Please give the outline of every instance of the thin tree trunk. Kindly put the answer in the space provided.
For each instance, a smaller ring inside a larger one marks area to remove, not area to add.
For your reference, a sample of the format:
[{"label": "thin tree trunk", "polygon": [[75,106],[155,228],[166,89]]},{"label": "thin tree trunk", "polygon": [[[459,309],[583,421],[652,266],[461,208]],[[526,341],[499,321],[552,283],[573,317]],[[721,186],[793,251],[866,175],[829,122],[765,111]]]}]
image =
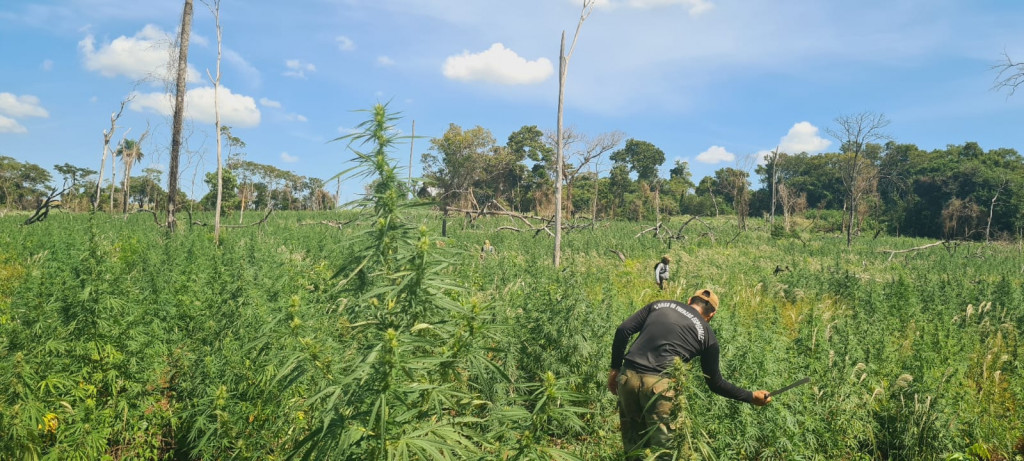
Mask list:
[{"label": "thin tree trunk", "polygon": [[592,222],[593,226],[592,229],[596,229],[597,211],[597,200],[599,191],[599,187],[598,174],[599,174],[597,165],[595,163],[594,174],[594,195],[592,201]]},{"label": "thin tree trunk", "polygon": [[139,159],[141,154],[141,145],[142,143],[148,135],[149,129],[147,125],[147,129],[135,143],[129,154],[130,154],[125,160],[125,174],[123,186],[122,202],[123,208],[123,213],[127,214],[130,195],[130,173],[135,161]]},{"label": "thin tree trunk", "polygon": [[122,184],[122,213],[127,214],[129,199],[129,192],[130,173],[132,160],[133,159],[129,158],[124,161],[124,178]]},{"label": "thin tree trunk", "polygon": [[555,194],[555,220],[554,225],[555,229],[553,263],[555,267],[560,267],[561,240],[562,206],[561,208],[562,188],[563,158],[563,118],[564,88],[566,73],[567,59],[565,55],[565,33],[563,30],[561,37],[559,69],[559,87],[557,117],[556,148],[556,165]]},{"label": "thin tree trunk", "polygon": [[720,214],[719,207],[718,208],[717,202],[710,184],[708,184],[708,187],[709,193],[712,199],[716,212],[716,216],[717,218]]},{"label": "thin tree trunk", "polygon": [[990,242],[989,241],[990,235],[991,223],[993,218],[994,208],[994,204],[996,203],[998,196],[1001,191],[1001,187],[997,192],[991,201],[990,206],[990,211],[987,222],[985,235],[986,243]]},{"label": "thin tree trunk", "polygon": [[116,129],[116,124],[121,115],[126,104],[133,97],[129,97],[122,100],[118,112],[111,114],[111,126],[110,130],[104,132],[104,138],[103,151],[101,159],[101,165],[98,171],[96,194],[93,204],[93,209],[98,210],[101,192],[103,173],[106,157],[109,150],[109,143]]},{"label": "thin tree trunk", "polygon": [[[110,199],[109,204],[109,213],[112,214],[114,213],[114,198],[113,194],[116,177],[115,171],[116,159],[116,155],[111,155],[111,172],[110,185],[108,189],[108,194]],[[122,147],[124,142],[124,137],[122,140]],[[126,131],[125,136],[128,135]]]},{"label": "thin tree trunk", "polygon": [[240,205],[239,224],[242,224],[243,220],[244,213],[245,207],[245,202],[247,194],[246,186],[244,184],[238,189],[241,191],[240,198]]},{"label": "thin tree trunk", "polygon": [[412,122],[412,130],[410,140],[410,150],[408,180],[410,191],[410,200],[415,197],[415,191],[413,186],[412,177],[413,159],[414,151],[415,129],[415,119]]},{"label": "thin tree trunk", "polygon": [[553,264],[559,268],[561,259],[562,188],[563,176],[563,128],[564,92],[568,63],[577,42],[582,24],[593,9],[593,0],[584,0],[581,14],[572,43],[567,54],[565,52],[565,32],[563,31],[561,37],[559,68],[559,87],[557,117],[556,146],[556,164],[555,217],[554,221],[555,229]]},{"label": "thin tree trunk", "polygon": [[168,208],[167,225],[169,229],[174,230],[176,225],[175,212],[178,189],[178,174],[185,103],[187,66],[188,49],[193,11],[193,0],[185,0],[183,9],[181,29],[179,35],[179,46],[177,72],[175,105],[173,114],[171,148],[168,175]]},{"label": "thin tree trunk", "polygon": [[215,131],[217,135],[217,187],[214,222],[214,236],[215,244],[219,244],[219,238],[221,223],[221,215],[223,191],[222,137],[220,131],[221,127],[219,113],[219,83],[221,79],[222,37],[222,30],[219,19],[219,10],[220,0],[212,0],[212,5],[208,5],[214,14],[218,45],[218,50],[216,66],[216,76],[214,77],[208,75],[214,85]]}]

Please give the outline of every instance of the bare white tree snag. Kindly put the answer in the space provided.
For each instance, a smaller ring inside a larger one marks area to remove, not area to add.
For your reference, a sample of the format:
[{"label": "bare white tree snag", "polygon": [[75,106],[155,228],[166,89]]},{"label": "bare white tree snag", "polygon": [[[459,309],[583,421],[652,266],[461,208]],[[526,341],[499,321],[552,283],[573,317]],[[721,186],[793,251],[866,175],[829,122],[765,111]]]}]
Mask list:
[{"label": "bare white tree snag", "polygon": [[841,175],[842,179],[847,190],[847,207],[849,221],[846,226],[847,238],[847,246],[851,246],[852,238],[852,231],[856,222],[856,215],[860,197],[867,192],[865,185],[869,182],[862,177],[870,165],[865,165],[861,156],[867,144],[890,139],[882,130],[889,125],[890,121],[882,113],[863,112],[853,115],[841,115],[835,119],[837,128],[826,128],[825,132],[840,142],[840,150],[853,155]]},{"label": "bare white tree snag", "polygon": [[118,112],[111,114],[111,125],[110,129],[103,132],[104,136],[103,150],[100,167],[98,171],[96,194],[93,204],[93,211],[98,210],[102,184],[103,174],[107,153],[110,151],[109,146],[110,141],[116,129],[116,125],[118,120],[122,114],[125,106],[133,97],[129,96],[121,101]]},{"label": "bare white tree snag", "polygon": [[889,253],[888,261],[891,261],[893,257],[897,254],[904,253],[913,252],[941,245],[948,243],[947,241],[939,241],[934,243],[924,245],[908,249],[900,250],[877,250],[880,252],[885,253]]},{"label": "bare white tree snag", "polygon": [[222,40],[222,28],[219,19],[219,12],[220,0],[202,0],[210,10],[214,17],[217,37],[217,51],[216,72],[215,76],[210,74],[208,69],[207,74],[214,86],[215,132],[217,135],[217,185],[214,222],[214,236],[215,244],[219,244],[219,237],[221,225],[221,216],[223,192],[222,138],[219,111],[219,85],[221,78]]},{"label": "bare white tree snag", "polygon": [[414,190],[412,177],[413,159],[414,150],[415,130],[415,119],[412,122],[412,129],[410,139],[410,152],[409,163],[408,182],[410,190],[410,195],[409,199],[413,199],[416,195],[416,191]]},{"label": "bare white tree snag", "polygon": [[185,104],[187,65],[188,48],[193,12],[193,0],[185,0],[183,10],[181,28],[179,34],[179,47],[178,56],[175,101],[173,114],[171,148],[168,175],[168,206],[167,225],[169,229],[174,230],[176,225],[175,215],[176,199],[178,192],[178,172]]},{"label": "bare white tree snag", "polygon": [[553,263],[555,267],[560,267],[561,253],[562,193],[563,171],[563,122],[564,90],[568,64],[577,42],[582,24],[593,11],[595,0],[583,0],[582,10],[572,42],[567,55],[565,51],[565,32],[563,31],[561,37],[559,68],[559,88],[557,118],[557,125],[556,160],[557,170],[555,184],[555,235]]},{"label": "bare white tree snag", "polygon": [[990,238],[990,233],[992,218],[993,220],[994,207],[1000,194],[1007,185],[1008,181],[1004,179],[1004,180],[1000,185],[990,203],[990,207],[989,214],[986,227],[985,236],[986,243],[988,243]]}]

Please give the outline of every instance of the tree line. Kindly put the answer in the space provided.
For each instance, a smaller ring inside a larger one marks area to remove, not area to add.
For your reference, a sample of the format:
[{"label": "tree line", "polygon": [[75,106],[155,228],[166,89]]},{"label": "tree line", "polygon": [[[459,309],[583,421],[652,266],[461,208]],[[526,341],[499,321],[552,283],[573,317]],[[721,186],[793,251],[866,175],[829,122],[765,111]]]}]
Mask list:
[{"label": "tree line", "polygon": [[[97,171],[67,163],[53,166],[61,178],[54,178],[49,170],[31,162],[21,162],[11,157],[0,155],[0,207],[4,210],[34,210],[53,190],[65,190],[60,199],[60,206],[67,211],[82,212],[91,210],[96,203],[98,211],[127,212],[138,210],[160,211],[166,207],[168,194],[161,184],[162,170],[155,168],[144,168],[141,175],[126,176],[129,180],[97,184]],[[323,179],[304,176],[269,165],[234,157],[229,159],[223,175],[224,192],[222,214],[238,212],[240,220],[246,210],[263,210],[269,207],[279,210],[319,210],[334,209],[337,196],[327,191]],[[183,191],[178,190],[177,201],[185,209],[196,211],[211,211],[215,209],[217,177],[215,172],[208,172],[203,180],[210,191],[197,200],[187,197]],[[54,184],[64,185],[58,188]]]},{"label": "tree line", "polygon": [[[598,219],[655,220],[674,215],[733,215],[742,229],[748,216],[764,217],[790,232],[793,217],[809,212],[832,223],[834,230],[854,235],[865,231],[922,237],[983,240],[1018,236],[1024,228],[1024,159],[1015,149],[999,148],[986,151],[976,141],[929,151],[870,133],[886,125],[885,118],[872,113],[837,118],[839,128],[831,132],[841,143],[839,151],[820,154],[773,152],[757,165],[723,167],[695,182],[687,162],[677,160],[665,178],[659,173],[667,155],[656,145],[637,139],[625,139],[618,131],[590,137],[568,129],[562,180],[566,192],[562,209],[571,215]],[[442,209],[482,209],[490,202],[515,212],[552,217],[555,207],[553,192],[556,179],[553,135],[527,125],[512,133],[503,145],[496,142],[491,132],[479,126],[467,130],[453,123],[441,137],[431,139],[429,152],[422,156],[424,172],[418,195],[435,197]],[[751,172],[760,184],[756,189],[751,185]]]},{"label": "tree line", "polygon": [[[736,216],[738,226],[745,229],[747,216],[764,217],[790,232],[794,218],[810,211],[834,230],[851,234],[866,232],[949,239],[985,240],[1020,235],[1024,226],[1024,158],[1013,148],[984,149],[975,141],[928,151],[879,136],[872,142],[864,136],[864,126],[885,125],[884,117],[859,115],[837,119],[840,128],[831,132],[841,143],[839,151],[820,154],[773,152],[757,164],[727,166],[695,181],[687,162],[677,160],[664,178],[660,173],[667,154],[651,142],[626,137],[620,131],[588,135],[570,127],[563,130],[563,211],[572,217],[654,221],[673,215]],[[422,199],[436,200],[440,209],[480,209],[492,202],[511,212],[553,217],[557,165],[555,134],[529,124],[510,134],[502,145],[489,130],[479,126],[467,130],[453,123],[444,134],[430,140],[428,151],[422,155],[423,177],[407,187]],[[329,192],[325,181],[245,159],[245,143],[222,127],[229,148],[222,179],[224,186],[222,213],[252,210],[324,210],[336,208],[338,196]],[[141,175],[131,176],[132,163],[144,157],[138,142],[126,138],[115,151],[122,160],[121,179],[96,184],[96,171],[66,163],[53,166],[67,190],[61,198],[64,209],[86,212],[95,203],[99,208],[125,212],[136,209],[160,210],[166,206],[167,192],[161,185],[161,170],[144,167]],[[0,204],[6,209],[34,209],[54,187],[50,171],[38,165],[0,155]],[[210,192],[195,201],[179,191],[177,201],[190,209],[214,210],[217,175],[207,172],[204,180]]]}]

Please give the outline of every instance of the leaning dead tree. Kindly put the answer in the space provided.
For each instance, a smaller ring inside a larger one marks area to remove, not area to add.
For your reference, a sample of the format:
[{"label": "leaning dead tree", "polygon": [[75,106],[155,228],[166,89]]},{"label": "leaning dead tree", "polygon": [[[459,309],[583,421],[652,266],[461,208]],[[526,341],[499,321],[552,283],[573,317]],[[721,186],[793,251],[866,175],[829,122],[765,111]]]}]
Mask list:
[{"label": "leaning dead tree", "polygon": [[73,187],[74,183],[70,186],[66,186],[62,189],[53,189],[41,203],[37,207],[34,214],[25,221],[23,225],[29,225],[38,222],[44,221],[47,217],[52,208],[60,207],[60,201],[56,198],[61,196]]}]

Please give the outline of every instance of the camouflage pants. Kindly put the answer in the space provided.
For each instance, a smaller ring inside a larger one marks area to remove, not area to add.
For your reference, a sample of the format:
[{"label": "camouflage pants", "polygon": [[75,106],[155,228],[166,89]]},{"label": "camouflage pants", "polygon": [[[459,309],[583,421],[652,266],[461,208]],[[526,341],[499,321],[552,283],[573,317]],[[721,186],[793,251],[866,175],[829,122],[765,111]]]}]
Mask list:
[{"label": "camouflage pants", "polygon": [[675,394],[673,389],[674,381],[670,378],[654,375],[641,374],[625,368],[620,371],[618,379],[618,401],[622,438],[627,459],[642,459],[642,451],[649,448],[652,453],[663,449],[669,451],[668,455],[664,454],[657,459],[671,459],[673,435],[675,429],[672,423],[672,411]]}]

